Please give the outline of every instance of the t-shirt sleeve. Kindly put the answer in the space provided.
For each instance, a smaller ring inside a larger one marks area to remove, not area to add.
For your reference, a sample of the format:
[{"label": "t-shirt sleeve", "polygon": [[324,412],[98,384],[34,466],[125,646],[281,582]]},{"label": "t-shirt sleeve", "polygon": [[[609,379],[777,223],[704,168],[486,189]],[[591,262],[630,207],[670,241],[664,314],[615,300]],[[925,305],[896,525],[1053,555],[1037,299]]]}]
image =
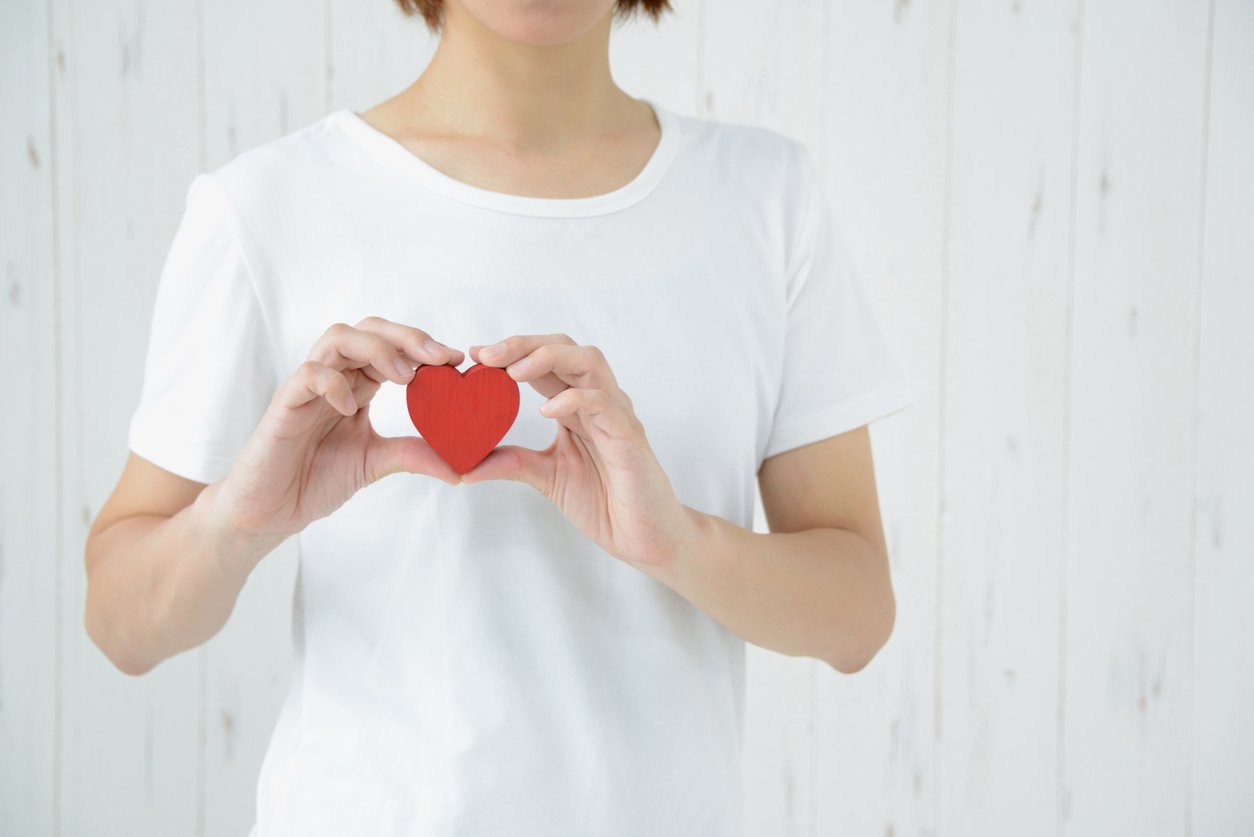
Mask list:
[{"label": "t-shirt sleeve", "polygon": [[227,197],[211,174],[201,174],[193,180],[187,192],[184,213],[161,270],[151,323],[140,399],[129,424],[128,447],[136,454],[177,475],[207,484],[227,476],[236,456],[268,407],[278,383],[258,293],[241,247]]},{"label": "t-shirt sleeve", "polygon": [[807,146],[800,147],[799,221],[796,243],[787,271],[785,335],[782,380],[771,429],[763,458],[854,429],[914,403],[912,389],[891,351],[833,217],[823,183]]}]

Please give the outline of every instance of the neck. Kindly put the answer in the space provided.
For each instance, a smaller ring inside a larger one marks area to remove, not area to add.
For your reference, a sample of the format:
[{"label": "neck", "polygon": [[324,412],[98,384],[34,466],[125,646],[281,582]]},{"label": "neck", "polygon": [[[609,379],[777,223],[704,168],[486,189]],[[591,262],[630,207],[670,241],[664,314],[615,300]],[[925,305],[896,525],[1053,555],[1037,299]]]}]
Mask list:
[{"label": "neck", "polygon": [[639,123],[641,105],[614,84],[608,60],[611,15],[607,14],[576,38],[555,44],[527,43],[506,39],[467,13],[460,3],[446,3],[444,24],[436,52],[421,76],[396,98],[414,118],[440,133],[488,138],[498,145],[524,152],[560,153],[570,144],[599,134],[620,133]]}]

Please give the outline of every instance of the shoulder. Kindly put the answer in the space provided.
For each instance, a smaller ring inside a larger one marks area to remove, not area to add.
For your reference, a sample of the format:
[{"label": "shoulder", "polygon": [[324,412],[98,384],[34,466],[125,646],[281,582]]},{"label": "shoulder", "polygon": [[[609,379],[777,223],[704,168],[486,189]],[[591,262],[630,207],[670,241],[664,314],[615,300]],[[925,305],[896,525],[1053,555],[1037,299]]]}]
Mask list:
[{"label": "shoulder", "polygon": [[367,159],[356,147],[342,125],[349,112],[339,110],[321,117],[317,121],[249,149],[196,177],[191,193],[206,196],[204,213],[211,213],[215,223],[228,227],[256,270],[261,274],[262,266],[272,263],[274,254],[305,246],[312,236],[342,224],[352,202],[360,192]]},{"label": "shoulder", "polygon": [[752,207],[755,214],[773,219],[785,226],[784,238],[794,239],[819,180],[812,150],[804,141],[772,128],[734,121],[676,114],[683,138],[683,165],[691,173],[699,173],[701,187],[729,206]]},{"label": "shoulder", "polygon": [[759,176],[771,178],[778,184],[781,177],[790,181],[806,177],[813,168],[812,154],[808,145],[801,140],[769,127],[728,120],[698,117],[675,113],[675,117],[681,127],[687,149],[695,158],[707,161],[718,170],[725,172],[732,170],[749,177]]},{"label": "shoulder", "polygon": [[245,209],[254,205],[298,198],[300,192],[324,188],[328,180],[344,172],[351,158],[345,155],[351,150],[339,125],[345,114],[341,110],[326,115],[310,124],[240,153],[228,161],[205,173],[207,177],[215,182],[233,206]]},{"label": "shoulder", "polygon": [[805,141],[768,127],[726,120],[677,115],[683,136],[686,166],[691,172],[701,172],[701,187],[717,199],[711,200],[711,206],[722,206],[725,213],[748,207],[753,217],[770,228],[772,238],[781,243],[783,264],[791,265],[797,259],[816,201],[824,192],[813,152]]}]

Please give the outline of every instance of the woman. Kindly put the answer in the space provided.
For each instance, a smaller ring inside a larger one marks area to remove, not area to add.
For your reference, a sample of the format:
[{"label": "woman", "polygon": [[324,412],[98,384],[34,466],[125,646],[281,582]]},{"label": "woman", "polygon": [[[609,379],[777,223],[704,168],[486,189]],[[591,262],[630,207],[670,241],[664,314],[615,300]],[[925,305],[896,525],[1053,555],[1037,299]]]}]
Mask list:
[{"label": "woman", "polygon": [[[741,832],[740,756],[745,642],[857,672],[890,636],[895,611],[865,424],[910,400],[837,233],[810,151],[802,143],[767,129],[695,119],[625,93],[611,80],[607,44],[615,15],[664,12],[666,0],[568,0],[558,3],[407,0],[442,36],[432,62],[409,89],[362,114],[341,111],[195,178],[159,284],[141,399],[130,426],[130,460],[87,541],[89,634],[121,671],[137,675],[215,635],[253,568],[284,539],[298,534],[301,550],[294,611],[295,671],[259,777],[255,835],[733,835]],[[459,364],[501,366],[523,386],[519,417],[499,447],[461,476],[413,432],[404,390],[419,364]],[[755,476],[772,533],[752,532]]]}]

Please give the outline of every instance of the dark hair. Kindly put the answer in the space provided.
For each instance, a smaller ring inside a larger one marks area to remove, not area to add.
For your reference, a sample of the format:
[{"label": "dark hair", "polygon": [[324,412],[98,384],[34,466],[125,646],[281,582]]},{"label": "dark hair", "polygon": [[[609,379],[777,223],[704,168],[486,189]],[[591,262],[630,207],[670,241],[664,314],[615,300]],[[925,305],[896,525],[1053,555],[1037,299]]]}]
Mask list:
[{"label": "dark hair", "polygon": [[[443,0],[395,0],[403,13],[410,16],[421,17],[432,32],[439,32],[442,22]],[[668,0],[617,0],[613,14],[620,19],[628,19],[638,12],[643,12],[649,15],[656,24],[663,12],[673,11]]]}]

